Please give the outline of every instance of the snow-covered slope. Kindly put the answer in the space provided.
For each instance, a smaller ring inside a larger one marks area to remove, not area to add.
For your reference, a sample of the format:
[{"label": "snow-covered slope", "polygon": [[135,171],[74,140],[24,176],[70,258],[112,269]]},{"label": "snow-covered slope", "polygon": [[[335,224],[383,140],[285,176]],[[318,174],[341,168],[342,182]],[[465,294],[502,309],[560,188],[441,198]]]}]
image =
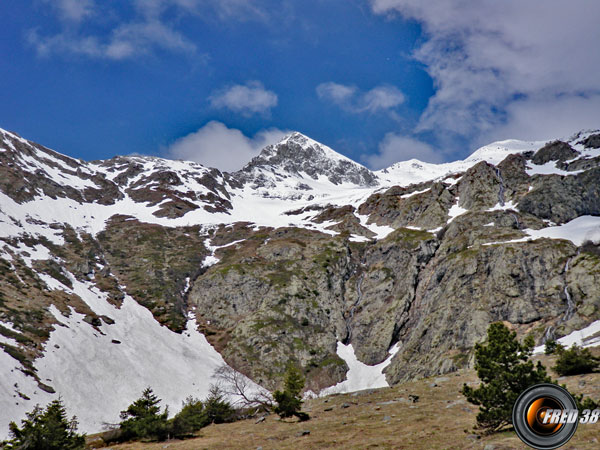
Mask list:
[{"label": "snow-covered slope", "polygon": [[414,183],[418,183],[435,179],[443,179],[452,174],[463,172],[481,161],[485,161],[491,164],[498,164],[510,154],[514,154],[537,150],[543,146],[546,141],[532,141],[506,140],[492,143],[477,150],[464,160],[438,164],[428,163],[413,159],[396,163],[388,168],[375,172],[383,184],[406,186]]}]

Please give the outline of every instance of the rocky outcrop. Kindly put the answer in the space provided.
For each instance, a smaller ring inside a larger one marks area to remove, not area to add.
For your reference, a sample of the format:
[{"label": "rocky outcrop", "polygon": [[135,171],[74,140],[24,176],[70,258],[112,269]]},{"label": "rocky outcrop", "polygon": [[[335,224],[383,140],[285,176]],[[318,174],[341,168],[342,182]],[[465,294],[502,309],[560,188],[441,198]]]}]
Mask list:
[{"label": "rocky outcrop", "polygon": [[578,157],[578,152],[573,149],[569,144],[561,141],[554,141],[547,144],[536,152],[533,156],[531,160],[535,165],[541,165],[551,161],[559,161],[563,162]]},{"label": "rocky outcrop", "polygon": [[562,314],[566,309],[566,300],[563,293],[565,282],[562,273],[566,262],[577,250],[570,244],[559,245],[546,239],[524,244],[485,245],[468,247],[461,251],[437,255],[420,274],[414,300],[407,323],[400,329],[399,338],[401,343],[400,350],[387,369],[387,377],[392,383],[417,377],[453,371],[471,362],[473,345],[484,338],[489,323],[496,321],[506,321],[523,333],[532,333],[539,338],[545,330],[545,323]]},{"label": "rocky outcrop", "polygon": [[[346,339],[347,331],[344,313],[353,300],[347,297],[346,285],[358,266],[358,255],[360,244],[350,244],[347,240],[307,230],[293,229],[261,230],[256,232],[250,228],[236,230],[237,236],[245,235],[245,241],[225,246],[215,254],[222,259],[196,279],[189,295],[190,305],[195,307],[202,328],[227,361],[266,386],[273,387],[279,377],[274,375],[284,371],[290,360],[298,363],[307,371],[309,385],[313,390],[322,388],[342,379],[346,369],[345,363],[336,356],[336,342]],[[218,242],[219,232],[212,238]]]},{"label": "rocky outcrop", "polygon": [[360,214],[369,216],[369,223],[375,223],[379,225],[386,225],[396,228],[409,226],[433,229],[445,225],[448,219],[448,211],[455,202],[455,187],[441,182],[434,183],[424,183],[406,188],[400,187],[393,187],[384,192],[371,195],[357,210]]},{"label": "rocky outcrop", "polygon": [[595,149],[600,148],[600,134],[591,134],[583,140],[582,139],[581,144],[583,144],[585,148],[591,148]]},{"label": "rocky outcrop", "polygon": [[578,174],[566,176],[556,175],[536,176],[533,180],[533,189],[522,198],[518,204],[519,210],[532,214],[543,219],[547,219],[557,223],[564,223],[583,215],[600,215],[600,168],[597,167]]},{"label": "rocky outcrop", "polygon": [[466,171],[462,178],[458,182],[458,188],[459,206],[466,209],[475,209],[490,208],[500,203],[504,204],[503,181],[498,170],[492,165],[482,161]]}]

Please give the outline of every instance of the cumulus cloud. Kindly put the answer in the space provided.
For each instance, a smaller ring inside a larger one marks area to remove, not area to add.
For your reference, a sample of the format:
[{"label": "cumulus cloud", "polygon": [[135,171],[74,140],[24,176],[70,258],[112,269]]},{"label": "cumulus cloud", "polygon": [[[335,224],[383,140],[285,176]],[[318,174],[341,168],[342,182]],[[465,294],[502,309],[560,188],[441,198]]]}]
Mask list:
[{"label": "cumulus cloud", "polygon": [[277,105],[278,101],[277,95],[273,92],[266,89],[260,81],[250,81],[243,85],[235,85],[227,87],[212,94],[209,99],[212,107],[217,108],[226,108],[238,113],[249,116],[253,114],[260,113],[264,114],[269,113],[271,109]]},{"label": "cumulus cloud", "polygon": [[326,82],[318,85],[316,91],[319,98],[333,103],[347,111],[355,113],[362,113],[366,112],[373,113],[392,110],[404,102],[405,98],[402,92],[394,86],[388,85],[380,85],[368,91],[361,91],[355,86],[341,84],[333,82]]},{"label": "cumulus cloud", "polygon": [[[248,20],[252,18],[265,18],[263,9],[256,5],[256,0],[133,0],[133,17],[124,18],[108,3],[102,3],[101,7],[92,0],[44,0],[56,13],[63,24],[61,31],[54,34],[45,34],[37,30],[30,30],[27,36],[28,43],[35,49],[40,56],[63,55],[74,55],[113,60],[128,59],[150,54],[158,50],[197,55],[195,44],[176,28],[175,24],[166,19],[175,13],[203,17],[211,14],[222,20]],[[105,32],[93,34],[88,31],[92,27],[79,26],[103,16],[104,26],[107,18],[114,23]]]},{"label": "cumulus cloud", "polygon": [[417,159],[425,162],[438,163],[444,160],[443,155],[428,144],[412,137],[402,135],[394,133],[387,133],[379,145],[377,153],[362,155],[361,159],[373,170],[377,170],[388,167],[397,162],[413,159]]},{"label": "cumulus cloud", "polygon": [[555,125],[562,130],[571,127],[571,133],[593,122],[600,125],[600,110],[597,106],[600,93],[600,54],[597,50],[600,34],[597,19],[600,14],[600,2],[551,0],[537,1],[510,0],[498,1],[484,0],[477,2],[462,0],[371,0],[371,8],[376,14],[399,15],[422,23],[426,39],[413,56],[423,64],[435,83],[436,92],[420,119],[417,131],[429,130],[455,133],[477,142],[498,135],[498,130],[516,134],[501,137],[533,138],[545,130],[552,133]]},{"label": "cumulus cloud", "polygon": [[277,129],[262,130],[252,137],[247,137],[239,130],[229,128],[221,122],[211,121],[198,130],[175,141],[167,150],[166,155],[170,158],[194,161],[209,167],[214,167],[220,170],[230,172],[240,169],[255,156],[257,156],[264,147],[275,143],[282,139],[288,132]]}]

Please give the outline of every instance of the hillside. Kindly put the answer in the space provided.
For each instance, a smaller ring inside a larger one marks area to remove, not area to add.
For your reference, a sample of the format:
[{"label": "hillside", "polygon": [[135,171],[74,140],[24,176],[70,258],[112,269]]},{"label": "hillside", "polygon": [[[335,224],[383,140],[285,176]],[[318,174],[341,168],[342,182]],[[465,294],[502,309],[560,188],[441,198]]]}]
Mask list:
[{"label": "hillside", "polygon": [[422,377],[452,373],[472,365],[472,346],[483,338],[489,322],[507,321],[521,334],[532,333],[538,343],[587,329],[568,338],[589,345],[597,344],[600,303],[600,132],[583,132],[565,141],[543,142],[503,141],[485,146],[463,161],[436,165],[408,160],[376,173],[297,132],[264,150],[237,173],[225,173],[195,163],[137,156],[90,162],[75,160],[1,129],[0,150],[0,371],[0,433],[36,404],[61,396],[87,433],[119,420],[117,415],[149,384],[174,413],[188,395],[205,397],[215,368],[226,363],[268,389],[275,389],[288,362],[300,365],[313,392],[381,387]]},{"label": "hillside", "polygon": [[[185,441],[172,441],[160,443],[136,443],[115,445],[107,448],[115,450],[155,450],[167,448],[173,450],[220,449],[264,449],[330,448],[363,449],[368,448],[424,450],[453,450],[474,449],[497,450],[524,450],[528,448],[518,438],[514,432],[509,430],[491,435],[481,435],[473,430],[478,407],[468,403],[460,393],[463,383],[478,383],[477,375],[471,370],[460,370],[454,374],[401,383],[393,387],[332,396],[306,402],[305,409],[310,412],[312,419],[307,422],[284,422],[274,415],[268,416],[263,423],[256,418],[230,424],[212,425],[201,430],[198,438]],[[560,378],[572,393],[581,393],[596,399],[600,398],[600,373]],[[591,425],[580,425],[574,436],[564,449],[593,450],[598,448],[599,424]],[[541,356],[541,360],[549,367],[554,363],[555,357]],[[411,394],[420,397],[415,404],[410,399]]]}]

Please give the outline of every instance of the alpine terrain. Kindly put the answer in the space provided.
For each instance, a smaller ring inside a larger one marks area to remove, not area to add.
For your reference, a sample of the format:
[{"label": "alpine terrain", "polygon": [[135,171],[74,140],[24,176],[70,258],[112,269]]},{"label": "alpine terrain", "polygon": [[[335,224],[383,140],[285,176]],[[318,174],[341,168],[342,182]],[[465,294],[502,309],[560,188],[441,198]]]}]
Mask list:
[{"label": "alpine terrain", "polygon": [[562,141],[539,142],[503,141],[484,146],[463,161],[435,165],[414,160],[397,163],[382,171],[373,171],[296,132],[268,147],[236,173],[225,173],[196,163],[138,156],[87,162],[66,156],[0,129],[0,436],[7,436],[9,420],[18,421],[36,405],[61,397],[86,433],[119,421],[119,414],[149,385],[174,413],[188,395],[205,398],[215,369],[226,363],[269,391],[278,387],[290,361],[303,369],[309,392],[322,394],[386,386],[413,379],[452,372],[473,365],[473,345],[483,340],[490,322],[503,321],[521,335],[532,334],[540,346],[549,338],[590,346],[600,344],[600,131],[585,131]]}]

